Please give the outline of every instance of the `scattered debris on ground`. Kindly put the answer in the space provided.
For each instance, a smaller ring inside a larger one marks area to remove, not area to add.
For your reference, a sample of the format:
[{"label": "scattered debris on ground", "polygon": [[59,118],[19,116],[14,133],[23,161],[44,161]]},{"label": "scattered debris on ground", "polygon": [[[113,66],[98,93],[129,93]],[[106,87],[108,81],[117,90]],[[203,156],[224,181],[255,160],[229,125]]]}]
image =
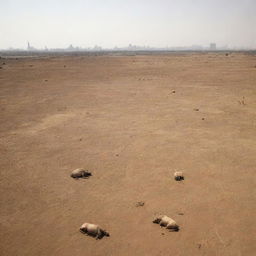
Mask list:
[{"label": "scattered debris on ground", "polygon": [[245,102],[245,97],[243,95],[243,99],[240,101],[241,100],[238,101],[240,105],[246,105]]},{"label": "scattered debris on ground", "polygon": [[141,201],[136,203],[136,207],[139,207],[144,206],[145,202]]}]

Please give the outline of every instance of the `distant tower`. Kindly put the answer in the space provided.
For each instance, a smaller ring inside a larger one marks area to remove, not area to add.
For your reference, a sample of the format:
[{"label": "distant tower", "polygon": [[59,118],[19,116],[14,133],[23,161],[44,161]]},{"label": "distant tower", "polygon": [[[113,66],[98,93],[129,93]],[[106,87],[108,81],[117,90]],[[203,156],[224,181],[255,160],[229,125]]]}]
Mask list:
[{"label": "distant tower", "polygon": [[210,50],[215,51],[216,49],[216,43],[211,43],[210,46]]},{"label": "distant tower", "polygon": [[31,48],[30,44],[31,43],[27,42],[27,50],[30,50]]}]

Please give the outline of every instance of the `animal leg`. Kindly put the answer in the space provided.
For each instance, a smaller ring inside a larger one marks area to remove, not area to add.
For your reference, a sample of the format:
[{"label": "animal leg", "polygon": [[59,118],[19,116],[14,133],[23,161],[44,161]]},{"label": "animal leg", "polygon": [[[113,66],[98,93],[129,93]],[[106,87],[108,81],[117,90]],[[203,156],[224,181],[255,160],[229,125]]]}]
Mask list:
[{"label": "animal leg", "polygon": [[161,220],[159,223],[159,224],[161,227],[165,226],[165,223]]},{"label": "animal leg", "polygon": [[172,225],[174,224],[170,225],[166,225],[168,226],[166,228],[170,230],[168,231],[175,232],[179,231],[179,226],[177,225]]},{"label": "animal leg", "polygon": [[99,227],[97,230],[96,240],[97,240],[101,239],[104,235],[104,234]]}]

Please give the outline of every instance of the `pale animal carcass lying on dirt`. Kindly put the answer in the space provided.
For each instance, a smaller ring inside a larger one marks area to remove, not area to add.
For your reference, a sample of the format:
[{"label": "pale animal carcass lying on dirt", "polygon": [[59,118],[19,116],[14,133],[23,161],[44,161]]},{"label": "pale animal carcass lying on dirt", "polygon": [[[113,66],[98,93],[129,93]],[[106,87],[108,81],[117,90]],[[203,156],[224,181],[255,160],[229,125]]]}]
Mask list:
[{"label": "pale animal carcass lying on dirt", "polygon": [[97,238],[95,239],[100,239],[104,237],[104,236],[108,236],[108,237],[110,236],[109,233],[102,229],[97,225],[96,224],[84,223],[80,228],[80,232],[84,233],[82,234],[86,234],[88,235]]},{"label": "pale animal carcass lying on dirt", "polygon": [[175,221],[169,217],[165,215],[161,215],[157,217],[153,220],[153,223],[156,223],[163,227],[165,227],[171,231],[179,231],[179,227]]},{"label": "pale animal carcass lying on dirt", "polygon": [[180,181],[185,179],[184,178],[183,172],[179,171],[177,171],[174,173],[174,177],[176,181]]},{"label": "pale animal carcass lying on dirt", "polygon": [[70,176],[73,178],[77,179],[82,178],[89,178],[87,177],[92,176],[92,174],[86,170],[81,168],[80,168],[73,170]]}]

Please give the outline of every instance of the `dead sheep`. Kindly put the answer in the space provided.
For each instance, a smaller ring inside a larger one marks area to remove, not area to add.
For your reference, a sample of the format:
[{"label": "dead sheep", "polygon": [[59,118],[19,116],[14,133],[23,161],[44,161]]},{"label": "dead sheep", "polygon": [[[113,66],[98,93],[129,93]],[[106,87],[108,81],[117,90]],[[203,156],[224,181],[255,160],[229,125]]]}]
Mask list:
[{"label": "dead sheep", "polygon": [[174,173],[174,177],[176,181],[180,181],[185,179],[184,178],[183,172],[179,171],[177,171]]},{"label": "dead sheep", "polygon": [[163,227],[165,227],[171,231],[177,231],[175,232],[179,231],[179,227],[175,221],[169,217],[165,215],[161,215],[159,216],[153,220],[153,223],[156,223]]},{"label": "dead sheep", "polygon": [[74,170],[73,170],[70,176],[75,179],[84,178],[89,178],[87,177],[92,176],[92,174],[86,170],[81,168],[79,168]]},{"label": "dead sheep", "polygon": [[97,240],[103,238],[105,236],[109,237],[110,236],[109,233],[102,229],[97,225],[96,224],[84,223],[80,228],[80,232],[96,238]]}]

